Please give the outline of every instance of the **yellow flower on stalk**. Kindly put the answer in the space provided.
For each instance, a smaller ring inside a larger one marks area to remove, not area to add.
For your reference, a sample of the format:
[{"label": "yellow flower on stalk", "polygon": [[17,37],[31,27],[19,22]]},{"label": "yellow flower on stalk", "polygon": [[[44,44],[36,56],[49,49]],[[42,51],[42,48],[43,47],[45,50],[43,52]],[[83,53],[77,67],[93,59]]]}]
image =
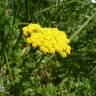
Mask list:
[{"label": "yellow flower on stalk", "polygon": [[[58,28],[50,28],[44,27],[43,29],[40,25],[36,24],[31,24],[33,23],[29,24],[28,26],[23,27],[23,34],[28,37],[26,37],[26,42],[32,45],[33,48],[39,48],[39,50],[43,52],[45,54],[50,53],[52,54],[55,53],[53,54],[58,53],[63,57],[66,57],[68,53],[69,55],[71,50],[70,44],[69,46],[70,41],[67,37],[66,33],[57,29]],[[27,35],[30,34],[30,36]]]}]

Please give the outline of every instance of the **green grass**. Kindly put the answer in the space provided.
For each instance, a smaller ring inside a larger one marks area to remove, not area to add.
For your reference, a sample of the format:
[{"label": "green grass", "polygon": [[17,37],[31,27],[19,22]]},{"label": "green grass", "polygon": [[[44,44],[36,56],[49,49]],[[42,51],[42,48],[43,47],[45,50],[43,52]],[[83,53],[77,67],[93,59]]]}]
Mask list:
[{"label": "green grass", "polygon": [[[96,75],[95,77],[96,71],[96,15],[96,4],[94,4],[89,0],[70,0],[72,1],[64,0],[61,1],[57,0],[25,0],[1,0],[0,3],[0,86],[5,88],[5,89],[4,93],[0,88],[0,96],[96,96]],[[71,41],[72,50],[70,55],[66,58],[62,58],[58,56],[54,55],[47,55],[41,63],[37,63],[40,59],[42,55],[31,48],[26,44],[25,39],[22,33],[22,27],[32,22],[33,23],[38,23],[42,26],[51,27],[56,27],[66,32]]]}]

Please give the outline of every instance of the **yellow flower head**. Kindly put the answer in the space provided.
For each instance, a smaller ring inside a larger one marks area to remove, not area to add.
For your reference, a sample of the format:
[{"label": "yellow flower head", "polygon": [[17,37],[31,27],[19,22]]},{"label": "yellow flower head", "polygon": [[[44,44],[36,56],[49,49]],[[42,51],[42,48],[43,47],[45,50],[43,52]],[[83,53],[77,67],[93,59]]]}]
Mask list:
[{"label": "yellow flower head", "polygon": [[25,36],[29,36],[27,35],[30,34],[30,36],[26,38],[27,43],[31,44],[33,48],[37,48],[38,47],[40,51],[41,51],[45,54],[50,53],[55,53],[53,54],[58,53],[63,57],[66,57],[68,53],[69,55],[71,50],[70,44],[69,46],[70,41],[67,37],[66,33],[57,29],[58,28],[45,28],[47,27],[42,28],[41,26],[37,24],[31,24],[33,23],[29,24],[28,26],[23,27],[23,33]]}]

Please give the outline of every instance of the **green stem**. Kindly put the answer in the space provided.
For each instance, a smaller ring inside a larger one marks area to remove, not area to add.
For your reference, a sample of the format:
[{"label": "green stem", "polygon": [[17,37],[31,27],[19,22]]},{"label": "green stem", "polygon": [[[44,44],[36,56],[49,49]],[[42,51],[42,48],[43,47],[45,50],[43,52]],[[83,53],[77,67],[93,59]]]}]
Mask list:
[{"label": "green stem", "polygon": [[[45,56],[45,54],[42,55],[42,56],[36,64],[34,68],[33,67],[33,71],[35,68],[39,67],[40,62],[41,63]],[[39,69],[40,68],[38,68],[38,69]]]},{"label": "green stem", "polygon": [[7,66],[9,73],[9,74],[11,78],[11,70],[8,59],[7,53],[5,51],[5,57]]},{"label": "green stem", "polygon": [[46,54],[43,54],[41,58],[39,60],[36,65],[40,64],[44,58]]}]

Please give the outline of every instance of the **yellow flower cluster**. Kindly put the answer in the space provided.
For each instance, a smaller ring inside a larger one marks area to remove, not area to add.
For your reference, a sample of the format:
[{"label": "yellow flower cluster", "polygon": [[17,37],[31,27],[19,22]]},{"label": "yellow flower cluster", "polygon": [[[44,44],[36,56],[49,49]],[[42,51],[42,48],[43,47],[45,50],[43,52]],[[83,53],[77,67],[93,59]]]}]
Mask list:
[{"label": "yellow flower cluster", "polygon": [[70,41],[67,37],[67,36],[64,32],[59,30],[56,28],[45,28],[47,27],[42,28],[41,26],[37,24],[31,24],[33,23],[29,24],[28,26],[23,27],[23,34],[27,37],[26,39],[27,43],[31,44],[33,48],[40,48],[38,49],[44,53],[44,54],[49,53],[59,53],[62,57],[66,57],[68,53],[69,55],[70,53],[71,48],[69,44],[70,42]]}]

